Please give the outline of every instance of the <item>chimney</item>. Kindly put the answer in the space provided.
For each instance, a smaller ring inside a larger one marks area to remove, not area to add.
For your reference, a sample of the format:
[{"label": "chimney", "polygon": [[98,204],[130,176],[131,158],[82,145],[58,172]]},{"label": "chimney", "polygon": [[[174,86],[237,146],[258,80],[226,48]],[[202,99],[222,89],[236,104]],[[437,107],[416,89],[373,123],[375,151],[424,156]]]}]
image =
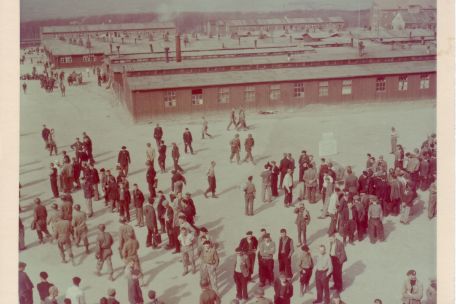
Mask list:
[{"label": "chimney", "polygon": [[168,64],[169,60],[169,47],[165,47],[164,51],[165,49],[165,55],[166,61]]},{"label": "chimney", "polygon": [[181,62],[182,60],[181,49],[181,45],[180,36],[179,34],[175,36],[176,44],[176,62]]}]

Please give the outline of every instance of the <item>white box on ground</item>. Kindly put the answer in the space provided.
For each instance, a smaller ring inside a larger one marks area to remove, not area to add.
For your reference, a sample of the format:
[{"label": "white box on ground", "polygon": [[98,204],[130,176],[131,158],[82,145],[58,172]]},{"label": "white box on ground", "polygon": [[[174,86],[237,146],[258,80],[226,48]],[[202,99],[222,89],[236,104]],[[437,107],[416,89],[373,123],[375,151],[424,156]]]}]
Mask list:
[{"label": "white box on ground", "polygon": [[334,137],[334,133],[322,133],[322,138],[319,143],[319,153],[320,157],[323,156],[329,156],[337,154],[337,141]]}]

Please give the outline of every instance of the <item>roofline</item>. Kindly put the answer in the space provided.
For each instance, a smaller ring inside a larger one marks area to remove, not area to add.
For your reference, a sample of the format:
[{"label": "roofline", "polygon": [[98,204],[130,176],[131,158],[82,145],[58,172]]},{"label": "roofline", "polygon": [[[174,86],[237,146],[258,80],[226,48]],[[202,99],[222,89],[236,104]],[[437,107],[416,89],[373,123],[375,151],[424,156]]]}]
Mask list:
[{"label": "roofline", "polygon": [[[426,73],[430,73],[435,74],[436,70],[431,71],[409,72],[399,73],[395,73],[377,74],[357,76],[343,77],[331,77],[323,78],[321,77],[313,79],[309,79],[305,80],[299,79],[280,81],[272,81],[250,82],[244,84],[253,85],[274,83],[290,83],[299,81],[302,82],[306,82],[324,80],[332,80],[349,79],[353,79],[366,78],[376,76],[394,76],[406,74],[409,75],[413,75]],[[131,92],[144,92],[163,91],[176,90],[194,88],[207,88],[229,86],[233,85],[238,86],[245,86],[242,84],[233,84],[227,83],[225,84],[214,84],[203,86],[186,86],[173,88],[153,89],[130,89]]]}]

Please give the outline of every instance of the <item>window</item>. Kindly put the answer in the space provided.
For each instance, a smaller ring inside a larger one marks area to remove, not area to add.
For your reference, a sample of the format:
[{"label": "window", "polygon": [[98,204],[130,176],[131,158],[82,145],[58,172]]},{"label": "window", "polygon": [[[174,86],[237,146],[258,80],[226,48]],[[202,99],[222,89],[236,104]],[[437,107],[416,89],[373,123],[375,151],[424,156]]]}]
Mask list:
[{"label": "window", "polygon": [[255,102],[255,96],[256,92],[255,91],[255,87],[253,86],[248,86],[245,88],[244,97],[245,102]]},{"label": "window", "polygon": [[342,95],[351,95],[352,93],[352,80],[343,80],[342,85]]},{"label": "window", "polygon": [[386,79],[383,77],[381,77],[376,79],[376,91],[379,92],[385,92],[386,88]]},{"label": "window", "polygon": [[223,104],[229,103],[230,95],[230,93],[229,88],[219,88],[218,95],[218,103],[222,103]]},{"label": "window", "polygon": [[65,57],[60,57],[60,63],[70,63],[72,62],[72,58],[71,56],[67,56]]},{"label": "window", "polygon": [[399,83],[398,90],[401,91],[407,91],[408,85],[408,80],[407,76],[399,76]]},{"label": "window", "polygon": [[175,107],[176,105],[176,91],[166,91],[164,97],[165,107]]},{"label": "window", "polygon": [[89,62],[94,61],[95,63],[96,59],[93,55],[86,55],[84,56],[83,57],[83,62]]},{"label": "window", "polygon": [[329,86],[328,81],[324,81],[319,83],[319,96],[328,96],[328,93],[329,89],[328,91]]},{"label": "window", "polygon": [[271,85],[270,88],[270,100],[280,100],[281,96],[281,94],[280,85]]},{"label": "window", "polygon": [[295,83],[294,86],[294,97],[301,98],[303,98],[305,94],[304,91],[304,83]]},{"label": "window", "polygon": [[202,89],[194,89],[196,90],[192,90],[192,104],[195,105],[201,105],[203,104],[203,100]]},{"label": "window", "polygon": [[420,82],[420,89],[429,89],[430,85],[430,76],[428,75],[421,75]]}]

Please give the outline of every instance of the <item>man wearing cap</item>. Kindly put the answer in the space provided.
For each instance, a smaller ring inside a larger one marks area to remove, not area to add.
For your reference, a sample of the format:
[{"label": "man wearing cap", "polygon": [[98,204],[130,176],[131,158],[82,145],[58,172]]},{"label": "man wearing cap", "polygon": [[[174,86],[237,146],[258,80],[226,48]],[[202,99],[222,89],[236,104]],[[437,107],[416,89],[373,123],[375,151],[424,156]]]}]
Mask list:
[{"label": "man wearing cap", "polygon": [[262,198],[263,202],[268,203],[270,203],[272,198],[271,195],[271,169],[269,163],[267,163],[264,167],[264,169],[260,176],[261,176],[262,180]]},{"label": "man wearing cap", "polygon": [[332,275],[334,283],[333,287],[330,289],[334,289],[340,292],[343,290],[343,286],[342,273],[343,263],[347,262],[347,258],[345,250],[344,245],[340,240],[335,237],[335,233],[329,236],[329,251],[328,253],[330,257],[332,265]]},{"label": "man wearing cap", "polygon": [[19,262],[19,268],[18,266],[19,271],[18,276],[19,287],[18,285],[19,291],[19,303],[22,304],[33,304],[33,290],[34,286],[30,279],[28,275],[25,271],[26,263],[22,262]]},{"label": "man wearing cap", "polygon": [[246,153],[246,155],[243,161],[243,162],[247,162],[250,160],[255,166],[255,163],[252,155],[252,151],[254,144],[254,139],[252,135],[253,134],[248,134],[248,136],[245,141],[244,145]]},{"label": "man wearing cap", "polygon": [[129,225],[124,217],[121,217],[119,221],[120,221],[119,234],[118,232],[119,238],[119,248],[118,248],[120,255],[121,258],[123,258],[122,251],[123,248],[125,243],[129,238],[129,236],[133,234],[134,236],[134,228],[130,225]]},{"label": "man wearing cap", "polygon": [[293,275],[291,267],[291,259],[294,252],[294,248],[293,241],[287,234],[286,229],[282,228],[280,231],[281,236],[279,240],[278,256],[279,268],[279,272],[284,273],[288,278],[292,278]]},{"label": "man wearing cap", "polygon": [[248,216],[252,216],[254,215],[253,211],[253,207],[256,191],[255,185],[253,184],[252,179],[253,181],[253,176],[249,176],[248,179],[247,183],[245,184],[243,188],[245,200],[245,215]]},{"label": "man wearing cap", "polygon": [[184,271],[182,275],[183,276],[185,276],[189,272],[188,270],[188,266],[191,265],[192,267],[192,271],[193,275],[196,271],[196,269],[194,251],[194,247],[193,247],[195,239],[193,233],[190,233],[185,227],[181,227],[180,229],[180,233],[178,237],[178,242],[179,240],[182,254],[182,260]]},{"label": "man wearing cap", "polygon": [[109,279],[113,282],[113,269],[111,257],[112,257],[112,251],[113,239],[110,233],[105,231],[105,225],[103,224],[98,225],[97,247],[96,254],[97,264],[96,271],[96,275],[99,276],[105,262],[107,262],[109,275]]},{"label": "man wearing cap", "polygon": [[191,154],[194,154],[192,146],[192,140],[193,142],[192,134],[188,128],[185,128],[185,130],[183,134],[184,150],[187,155],[188,151],[189,150]]},{"label": "man wearing cap", "polygon": [[291,299],[293,295],[293,286],[292,284],[285,274],[281,273],[274,283],[274,291],[275,293],[274,298],[274,302],[277,304],[289,304],[291,303]]},{"label": "man wearing cap", "polygon": [[384,239],[384,232],[382,220],[383,220],[383,215],[381,207],[378,203],[378,199],[374,198],[370,198],[370,205],[368,209],[368,224],[369,238],[371,243],[374,244],[376,240],[383,241]]},{"label": "man wearing cap", "polygon": [[202,304],[220,304],[221,302],[220,298],[216,292],[212,289],[210,283],[206,280],[202,280],[200,283],[200,288],[201,286],[202,291],[200,295],[200,299],[199,303]]},{"label": "man wearing cap", "polygon": [[215,167],[216,163],[215,161],[211,161],[211,164],[208,170],[206,175],[207,175],[209,187],[208,188],[205,192],[204,195],[207,199],[208,196],[206,195],[211,192],[213,198],[217,198],[216,194],[216,186]]},{"label": "man wearing cap", "polygon": [[162,140],[163,134],[163,130],[161,126],[157,123],[155,128],[154,129],[154,137],[156,141],[157,147],[160,147],[160,144]]},{"label": "man wearing cap", "polygon": [[127,150],[126,146],[122,146],[121,151],[120,150],[118,154],[118,158],[117,162],[120,166],[122,172],[126,177],[128,174],[128,169],[129,165],[131,162],[129,151]]},{"label": "man wearing cap", "polygon": [[248,292],[247,287],[249,280],[249,261],[248,257],[244,253],[241,248],[237,247],[235,251],[236,251],[236,258],[234,270],[234,276],[233,276],[236,286],[236,298],[239,300],[243,300],[246,302],[248,299]]},{"label": "man wearing cap", "polygon": [[240,163],[240,155],[241,143],[239,138],[239,134],[235,134],[235,137],[230,141],[231,153],[230,158],[230,162],[232,162],[234,157],[236,157],[236,160],[239,165]]},{"label": "man wearing cap", "polygon": [[129,269],[127,269],[127,275],[126,275],[128,283],[128,299],[130,304],[143,304],[144,302],[142,292],[139,281],[140,271],[137,269],[132,268],[134,267],[129,267]]},{"label": "man wearing cap", "polygon": [[258,259],[259,269],[259,276],[260,282],[259,287],[263,287],[267,284],[273,284],[274,280],[274,255],[276,251],[276,247],[274,241],[272,241],[269,233],[265,233],[264,238],[259,245],[259,255]]},{"label": "man wearing cap", "polygon": [[298,241],[298,247],[302,245],[303,244],[307,244],[307,240],[306,235],[307,226],[310,222],[311,218],[309,213],[305,206],[304,202],[300,202],[297,208],[295,208],[294,212],[296,215],[295,223],[297,227]]},{"label": "man wearing cap", "polygon": [[248,256],[249,260],[249,278],[248,276],[249,281],[252,281],[252,276],[255,263],[256,252],[258,245],[258,241],[254,235],[253,237],[253,232],[249,230],[246,234],[246,237],[242,238],[239,244],[239,249],[240,247],[244,253]]},{"label": "man wearing cap", "polygon": [[80,241],[82,240],[85,247],[85,253],[88,254],[89,252],[89,243],[87,235],[88,235],[88,229],[86,223],[86,215],[85,213],[80,211],[80,206],[81,205],[77,204],[74,207],[74,211],[72,220],[72,224],[74,233],[74,240],[78,248],[80,245]]},{"label": "man wearing cap", "polygon": [[134,188],[132,192],[133,200],[134,205],[136,209],[136,215],[137,225],[135,226],[143,227],[144,225],[143,206],[145,198],[142,192],[139,188],[137,184],[134,184]]},{"label": "man wearing cap", "polygon": [[107,302],[109,304],[120,304],[120,302],[115,298],[116,296],[116,290],[112,288],[110,288],[109,290],[108,288],[107,295],[108,295]]},{"label": "man wearing cap", "polygon": [[48,231],[47,226],[47,211],[45,207],[41,204],[41,200],[39,198],[35,198],[34,200],[35,204],[34,213],[34,221],[36,228],[36,229],[40,244],[44,244],[43,237],[43,232],[48,238],[52,237]]},{"label": "man wearing cap", "polygon": [[217,270],[219,263],[219,256],[215,247],[209,240],[204,241],[202,250],[199,253],[199,257],[201,258],[200,273],[201,281],[208,280],[212,288],[216,292],[218,292]]},{"label": "man wearing cap", "polygon": [[409,270],[407,273],[407,278],[405,282],[404,283],[402,291],[402,303],[405,304],[420,304],[423,297],[423,288],[422,284],[416,277],[416,271],[414,270]]},{"label": "man wearing cap", "polygon": [[56,222],[55,227],[55,233],[54,237],[57,241],[58,245],[63,264],[67,262],[65,258],[65,251],[68,251],[70,259],[73,263],[73,254],[72,249],[71,236],[73,231],[70,220],[63,219],[62,214],[60,220]]}]

